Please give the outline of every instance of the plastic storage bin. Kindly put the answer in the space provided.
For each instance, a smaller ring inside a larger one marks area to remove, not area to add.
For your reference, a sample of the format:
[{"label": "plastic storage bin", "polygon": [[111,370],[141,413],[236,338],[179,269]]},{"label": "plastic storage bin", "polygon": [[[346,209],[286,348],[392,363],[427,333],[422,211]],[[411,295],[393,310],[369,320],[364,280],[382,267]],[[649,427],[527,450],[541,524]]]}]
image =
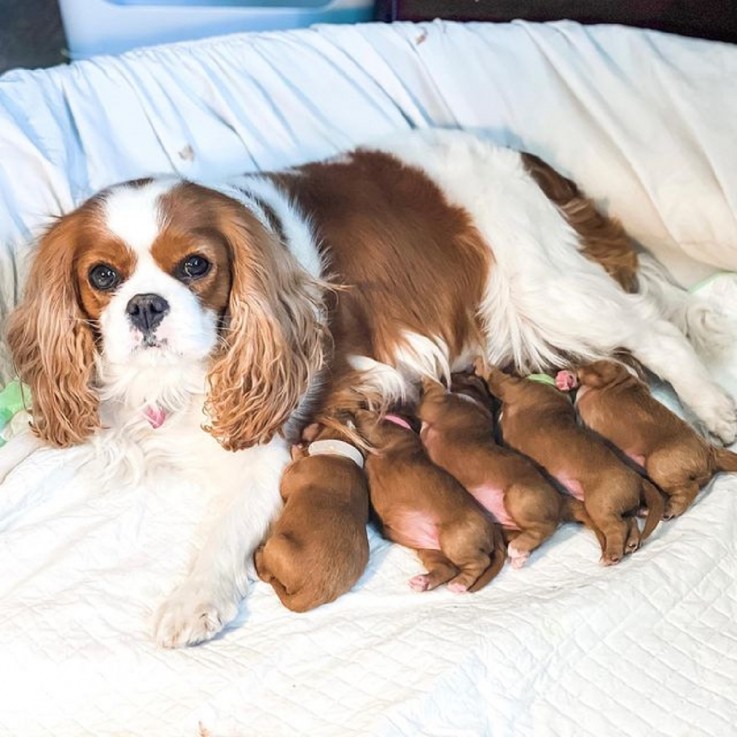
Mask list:
[{"label": "plastic storage bin", "polygon": [[58,0],[70,54],[74,60],[100,54],[116,54],[139,46],[201,38],[209,36],[251,30],[267,30],[305,27],[315,23],[352,23],[372,20],[374,0]]}]

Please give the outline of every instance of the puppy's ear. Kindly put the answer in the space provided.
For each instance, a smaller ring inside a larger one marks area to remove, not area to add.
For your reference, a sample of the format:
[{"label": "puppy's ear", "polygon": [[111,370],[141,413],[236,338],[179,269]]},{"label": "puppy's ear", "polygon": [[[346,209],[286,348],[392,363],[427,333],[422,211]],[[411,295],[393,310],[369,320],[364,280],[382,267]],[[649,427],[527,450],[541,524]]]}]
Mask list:
[{"label": "puppy's ear", "polygon": [[29,274],[22,302],[9,318],[7,338],[18,375],[31,389],[33,430],[44,442],[57,447],[66,447],[81,443],[99,428],[98,397],[93,387],[97,351],[93,331],[79,305],[77,278],[74,268],[76,225],[76,214],[72,213],[61,219],[42,237]]},{"label": "puppy's ear", "polygon": [[444,385],[438,380],[425,376],[421,376],[421,383],[423,392],[423,396],[428,394],[439,393],[445,394],[446,390]]},{"label": "puppy's ear", "polygon": [[222,208],[219,227],[229,246],[232,282],[220,353],[214,357],[209,376],[210,391],[206,407],[211,418],[210,432],[227,450],[237,450],[268,441],[280,430],[297,407],[316,373],[322,368],[324,333],[320,287],[298,264],[281,242],[241,205],[231,201]]},{"label": "puppy's ear", "polygon": [[302,439],[306,442],[310,442],[314,441],[320,431],[321,427],[318,423],[313,423],[304,428],[302,435]]},{"label": "puppy's ear", "polygon": [[[620,366],[611,362],[605,361],[599,361],[579,367],[576,374],[581,383],[593,388],[600,388],[609,384],[619,376],[620,372]],[[623,367],[621,367],[623,372],[629,376],[629,372]]]},{"label": "puppy's ear", "polygon": [[293,444],[290,453],[292,461],[296,461],[301,459],[307,456],[307,450],[304,444]]}]

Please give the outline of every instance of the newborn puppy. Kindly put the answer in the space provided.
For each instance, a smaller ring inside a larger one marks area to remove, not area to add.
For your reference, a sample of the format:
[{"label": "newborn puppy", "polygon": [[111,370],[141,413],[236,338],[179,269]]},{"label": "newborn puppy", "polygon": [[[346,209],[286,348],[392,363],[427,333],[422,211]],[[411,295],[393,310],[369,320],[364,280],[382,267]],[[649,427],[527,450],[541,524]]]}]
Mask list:
[{"label": "newborn puppy", "polygon": [[255,551],[254,562],[259,577],[272,585],[283,604],[292,611],[303,612],[331,601],[352,588],[365,569],[370,555],[366,528],[369,511],[369,499],[362,454],[353,446],[343,441],[339,432],[319,425],[310,425],[302,436],[308,443],[293,448],[293,462],[283,472],[280,489],[285,506],[268,539]]},{"label": "newborn puppy", "polygon": [[497,444],[493,437],[494,423],[492,413],[483,402],[483,396],[474,397],[473,385],[463,379],[463,393],[448,392],[438,381],[423,379],[423,393],[416,412],[422,422],[421,439],[432,461],[452,474],[502,525],[510,542],[507,551],[513,567],[518,568],[525,564],[531,552],[552,535],[561,522],[578,520],[593,526],[583,504],[572,496],[560,494],[530,460]]},{"label": "newborn puppy", "polygon": [[680,516],[693,501],[697,494],[718,471],[737,472],[737,453],[711,446],[685,422],[652,397],[647,385],[631,374],[624,365],[610,361],[598,361],[578,369],[575,375],[566,371],[559,372],[557,380],[561,386],[572,388],[580,384],[576,397],[576,407],[583,422],[622,451],[638,464],[644,468],[648,475],[668,496],[665,508],[665,518]]},{"label": "newborn puppy", "polygon": [[505,561],[506,553],[501,531],[485,511],[454,477],[432,463],[425,452],[419,437],[403,419],[393,415],[381,419],[374,413],[360,411],[355,414],[358,428],[375,450],[367,455],[366,466],[371,501],[387,538],[416,550],[428,572],[410,579],[411,587],[419,591],[431,590],[444,583],[454,592],[477,591],[497,575]]},{"label": "newborn puppy", "polygon": [[[620,460],[612,450],[590,430],[579,426],[573,405],[567,395],[550,385],[510,376],[494,368],[485,373],[482,363],[477,362],[475,370],[485,376],[492,392],[502,400],[501,428],[505,444],[527,455],[539,464],[562,485],[583,502],[592,520],[604,536],[603,563],[609,565],[618,563],[626,552],[633,552],[650,534],[662,517],[664,502],[657,488]],[[647,519],[641,537],[635,516],[643,497],[648,507]]]}]

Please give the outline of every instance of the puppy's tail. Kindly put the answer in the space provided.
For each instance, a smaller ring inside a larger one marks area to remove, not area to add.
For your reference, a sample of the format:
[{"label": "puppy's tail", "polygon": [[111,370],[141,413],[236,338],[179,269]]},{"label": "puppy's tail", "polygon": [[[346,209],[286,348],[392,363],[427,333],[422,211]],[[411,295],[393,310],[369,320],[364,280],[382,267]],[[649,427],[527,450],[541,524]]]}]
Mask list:
[{"label": "puppy's tail", "polygon": [[715,468],[717,472],[737,472],[737,454],[729,450],[721,448],[714,448],[712,449]]},{"label": "puppy's tail", "polygon": [[561,522],[578,522],[594,532],[601,547],[603,552],[606,545],[606,540],[603,534],[593,521],[587,511],[582,501],[568,494],[561,494],[562,503]]},{"label": "puppy's tail", "polygon": [[650,480],[642,479],[642,490],[645,503],[647,507],[647,514],[644,528],[641,535],[641,541],[646,540],[662,519],[665,507],[663,496],[657,487]]},{"label": "puppy's tail", "polygon": [[499,527],[494,524],[493,555],[492,560],[489,566],[473,584],[467,590],[472,593],[483,588],[500,573],[506,560],[507,550]]}]

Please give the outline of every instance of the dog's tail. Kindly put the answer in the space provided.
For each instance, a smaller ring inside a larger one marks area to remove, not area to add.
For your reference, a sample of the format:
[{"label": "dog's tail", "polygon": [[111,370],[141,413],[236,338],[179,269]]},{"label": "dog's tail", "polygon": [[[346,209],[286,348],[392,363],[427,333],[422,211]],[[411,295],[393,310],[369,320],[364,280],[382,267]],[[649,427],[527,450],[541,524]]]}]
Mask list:
[{"label": "dog's tail", "polygon": [[650,481],[646,479],[642,479],[642,490],[645,503],[647,507],[647,514],[644,528],[641,535],[641,541],[645,541],[656,527],[663,517],[665,506],[663,496],[658,488]]},{"label": "dog's tail", "polygon": [[503,536],[498,526],[494,525],[493,556],[490,564],[477,580],[468,588],[469,592],[473,593],[483,588],[500,573],[506,560],[507,552],[504,542]]},{"label": "dog's tail", "polygon": [[578,522],[594,532],[601,547],[603,552],[606,545],[606,540],[603,534],[593,521],[585,507],[583,502],[569,494],[561,494],[562,502],[561,522]]}]

